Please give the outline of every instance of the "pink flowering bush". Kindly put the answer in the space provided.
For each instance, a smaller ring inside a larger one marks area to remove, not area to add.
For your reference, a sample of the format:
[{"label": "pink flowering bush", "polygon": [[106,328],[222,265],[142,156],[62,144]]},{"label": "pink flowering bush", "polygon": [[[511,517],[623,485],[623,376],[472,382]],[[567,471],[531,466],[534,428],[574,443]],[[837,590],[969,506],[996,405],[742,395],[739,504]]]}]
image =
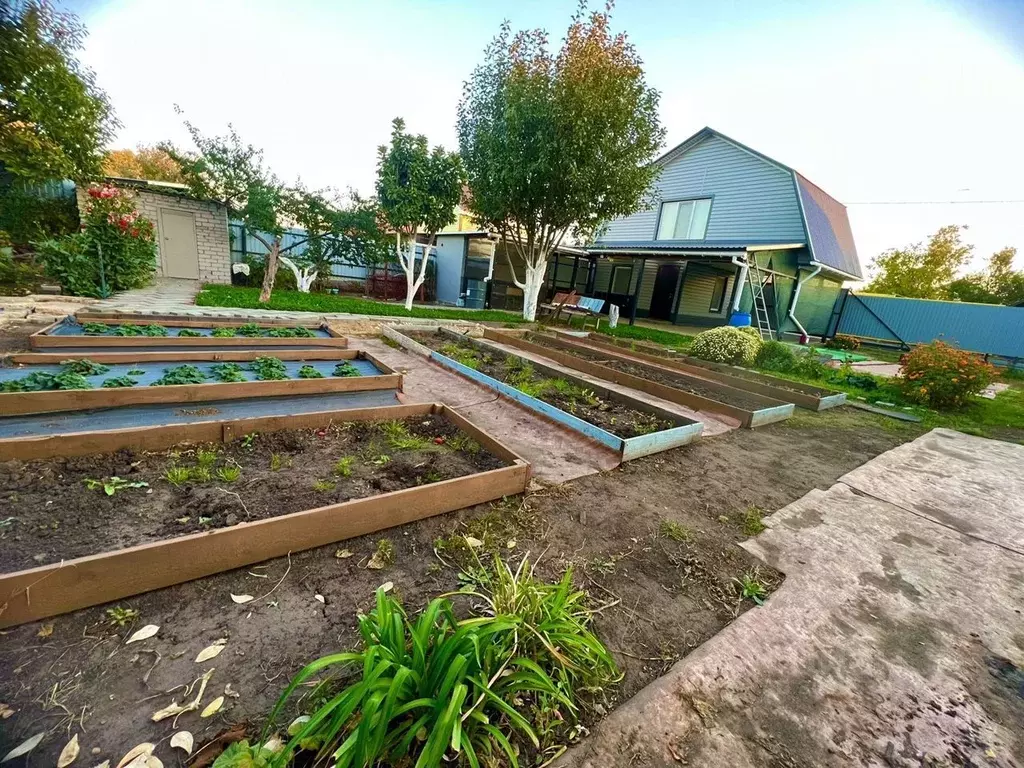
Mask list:
[{"label": "pink flowering bush", "polygon": [[149,282],[156,268],[157,248],[153,224],[136,210],[133,197],[123,189],[109,184],[91,186],[87,191],[88,199],[82,211],[81,232],[38,244],[38,249],[48,272],[71,294],[104,297],[114,292],[142,286]]}]

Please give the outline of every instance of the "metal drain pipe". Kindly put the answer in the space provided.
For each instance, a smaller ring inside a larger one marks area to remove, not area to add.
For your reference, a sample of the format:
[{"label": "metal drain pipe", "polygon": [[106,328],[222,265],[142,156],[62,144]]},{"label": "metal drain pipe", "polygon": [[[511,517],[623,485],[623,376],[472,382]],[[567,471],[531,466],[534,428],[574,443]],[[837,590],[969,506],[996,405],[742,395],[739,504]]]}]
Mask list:
[{"label": "metal drain pipe", "polygon": [[787,316],[799,330],[802,338],[809,338],[806,330],[796,317],[795,312],[803,284],[813,278],[821,272],[822,268],[821,264],[816,264],[813,271],[801,279],[797,279]]}]

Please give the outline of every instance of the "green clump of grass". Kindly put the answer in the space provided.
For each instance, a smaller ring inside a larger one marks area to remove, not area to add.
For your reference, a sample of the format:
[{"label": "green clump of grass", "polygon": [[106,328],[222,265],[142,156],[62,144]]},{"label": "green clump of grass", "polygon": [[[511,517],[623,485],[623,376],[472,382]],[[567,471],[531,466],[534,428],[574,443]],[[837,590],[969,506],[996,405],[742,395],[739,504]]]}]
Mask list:
[{"label": "green clump of grass", "polygon": [[258,380],[281,380],[289,378],[285,364],[280,359],[270,356],[261,356],[252,361],[249,365],[249,370],[254,371]]},{"label": "green clump of grass", "polygon": [[350,361],[344,361],[337,364],[333,371],[333,376],[344,377],[348,377],[359,376],[360,374],[357,368]]},{"label": "green clump of grass", "polygon": [[442,345],[437,351],[442,354],[463,365],[474,370],[478,370],[483,361],[480,352],[475,349],[465,347],[457,343],[453,342]]},{"label": "green clump of grass", "polygon": [[313,366],[308,364],[300,367],[297,374],[299,378],[309,379],[320,378],[324,378],[324,374]]},{"label": "green clump of grass", "polygon": [[61,361],[62,371],[79,374],[83,376],[90,376],[101,375],[110,371],[110,366],[94,362],[88,359],[70,359]]},{"label": "green clump of grass", "polygon": [[430,442],[426,439],[412,434],[403,422],[396,420],[392,420],[378,424],[378,429],[392,449],[399,451],[412,450],[422,450],[430,446]]},{"label": "green clump of grass", "polygon": [[333,471],[337,476],[348,477],[353,473],[353,467],[355,462],[355,458],[351,456],[347,456],[339,459],[334,465]]},{"label": "green clump of grass", "polygon": [[660,537],[670,539],[677,542],[686,542],[690,540],[692,536],[691,530],[677,522],[665,519],[660,522],[658,532]]},{"label": "green clump of grass", "polygon": [[736,586],[742,600],[749,599],[759,606],[763,605],[768,595],[768,590],[765,584],[760,580],[759,575],[755,568],[743,574],[740,578],[734,578],[733,582]]},{"label": "green clump of grass", "polygon": [[165,472],[163,477],[167,482],[176,487],[179,487],[190,480],[192,473],[189,467],[179,466],[171,466]]},{"label": "green clump of grass", "polygon": [[113,377],[105,380],[101,383],[103,388],[126,388],[136,386],[136,380],[128,376],[121,376],[119,377]]},{"label": "green clump of grass", "polygon": [[196,462],[198,466],[209,468],[215,464],[218,458],[218,454],[215,450],[201,449],[197,449],[195,453]]},{"label": "green clump of grass", "polygon": [[748,536],[756,536],[765,530],[766,526],[762,519],[764,511],[755,506],[750,506],[745,511],[742,518],[741,528],[743,533]]},{"label": "green clump of grass", "polygon": [[317,492],[328,492],[334,490],[337,485],[336,481],[325,479],[316,479],[313,484],[313,490]]},{"label": "green clump of grass", "polygon": [[238,363],[222,363],[211,366],[211,374],[221,382],[242,382],[247,380],[242,368]]},{"label": "green clump of grass", "polygon": [[185,364],[166,369],[164,369],[164,375],[158,379],[152,384],[155,386],[198,384],[202,383],[208,378],[200,369],[193,365]]},{"label": "green clump of grass", "polygon": [[280,470],[282,466],[283,461],[281,456],[276,453],[272,453],[270,460],[270,470],[276,472]]},{"label": "green clump of grass", "polygon": [[476,454],[481,450],[481,446],[475,440],[460,431],[459,433],[449,438],[444,443],[453,450],[470,454]]},{"label": "green clump of grass", "polygon": [[241,467],[232,464],[221,467],[216,470],[216,475],[219,480],[226,483],[234,483],[241,477]]}]

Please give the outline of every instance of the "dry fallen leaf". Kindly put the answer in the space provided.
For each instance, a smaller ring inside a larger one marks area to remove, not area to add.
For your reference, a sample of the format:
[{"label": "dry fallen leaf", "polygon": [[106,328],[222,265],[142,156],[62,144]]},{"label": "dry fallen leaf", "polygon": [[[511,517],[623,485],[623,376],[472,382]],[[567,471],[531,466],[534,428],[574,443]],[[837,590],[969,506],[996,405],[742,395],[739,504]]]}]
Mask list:
[{"label": "dry fallen leaf", "polygon": [[144,757],[145,763],[145,768],[163,768],[163,764],[161,760],[154,755],[148,755]]},{"label": "dry fallen leaf", "polygon": [[379,587],[385,593],[390,592],[394,587],[393,582],[388,581],[390,582],[386,582]]},{"label": "dry fallen leaf", "polygon": [[54,626],[52,623],[42,626],[37,633],[37,637],[44,638],[51,636],[53,634]]},{"label": "dry fallen leaf", "polygon": [[158,625],[146,625],[131,635],[125,644],[128,644],[148,639],[156,635],[160,628]]},{"label": "dry fallen leaf", "polygon": [[226,697],[237,698],[239,697],[239,693],[233,690],[230,683],[226,683],[224,690],[224,694]]},{"label": "dry fallen leaf", "polygon": [[314,595],[315,599],[322,604],[325,604],[325,600],[324,596],[318,593]]},{"label": "dry fallen leaf", "polygon": [[227,638],[222,638],[217,640],[212,644],[203,649],[197,656],[194,663],[202,663],[216,657],[223,650],[227,643]]},{"label": "dry fallen leaf", "polygon": [[115,768],[122,768],[142,755],[151,755],[156,746],[153,743],[144,742],[137,745],[124,755]]},{"label": "dry fallen leaf", "polygon": [[336,558],[343,559],[349,558],[353,556],[353,552],[348,549],[340,549],[336,551],[335,556]]},{"label": "dry fallen leaf", "polygon": [[110,764],[110,760],[106,760],[96,766],[93,767],[95,768],[109,768]]},{"label": "dry fallen leaf", "polygon": [[261,752],[265,751],[271,754],[277,754],[284,748],[285,744],[281,738],[275,734],[266,742],[262,746],[260,750]]},{"label": "dry fallen leaf", "polygon": [[176,733],[170,738],[170,746],[173,748],[179,748],[185,751],[187,755],[191,755],[194,744],[194,739],[191,732],[184,730]]},{"label": "dry fallen leaf", "polygon": [[366,566],[368,569],[379,570],[384,568],[386,564],[377,551],[371,557]]},{"label": "dry fallen leaf", "polygon": [[57,768],[67,768],[78,756],[80,750],[77,732],[67,743],[62,750],[57,761]]},{"label": "dry fallen leaf", "polygon": [[7,719],[12,716],[16,711],[4,703],[0,703],[0,719]]},{"label": "dry fallen leaf", "polygon": [[224,696],[219,696],[211,702],[207,706],[199,715],[203,718],[207,718],[212,716],[220,710],[224,702]]},{"label": "dry fallen leaf", "polygon": [[2,763],[22,756],[32,751],[44,738],[45,732],[40,732],[21,743],[6,754],[0,761]]},{"label": "dry fallen leaf", "polygon": [[231,593],[230,596],[233,602],[237,604],[244,604],[251,601],[255,598],[251,595],[246,594],[238,595]]},{"label": "dry fallen leaf", "polygon": [[483,546],[483,541],[474,537],[470,536],[466,536],[465,539],[467,544],[472,548],[478,548]]}]

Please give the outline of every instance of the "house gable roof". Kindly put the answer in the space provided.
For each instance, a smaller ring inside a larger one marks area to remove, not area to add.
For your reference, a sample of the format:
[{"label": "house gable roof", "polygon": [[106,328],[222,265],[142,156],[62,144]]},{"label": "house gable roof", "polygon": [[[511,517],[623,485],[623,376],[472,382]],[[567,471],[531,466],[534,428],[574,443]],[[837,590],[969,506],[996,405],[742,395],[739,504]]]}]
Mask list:
[{"label": "house gable roof", "polygon": [[811,258],[825,269],[852,279],[863,279],[863,274],[845,206],[792,168],[737,141],[709,127],[705,127],[654,161],[658,165],[665,167],[708,138],[716,137],[791,175],[800,205]]}]

